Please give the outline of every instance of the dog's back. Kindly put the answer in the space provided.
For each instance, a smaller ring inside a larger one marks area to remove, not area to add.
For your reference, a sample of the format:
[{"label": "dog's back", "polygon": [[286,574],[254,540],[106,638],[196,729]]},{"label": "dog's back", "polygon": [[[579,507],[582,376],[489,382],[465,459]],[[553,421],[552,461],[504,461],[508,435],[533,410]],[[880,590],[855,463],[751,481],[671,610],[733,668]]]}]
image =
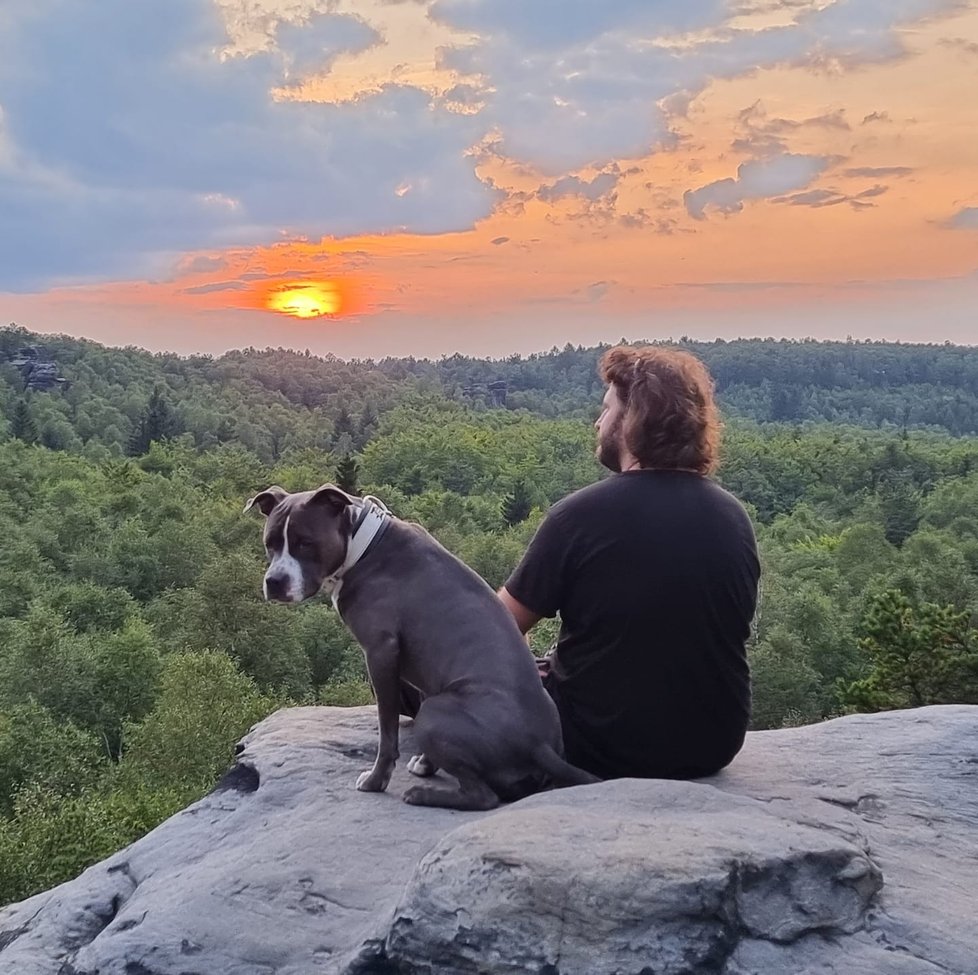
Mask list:
[{"label": "dog's back", "polygon": [[366,615],[385,615],[398,630],[405,678],[428,695],[440,692],[449,683],[463,677],[473,685],[482,682],[517,693],[529,684],[534,698],[543,691],[531,653],[511,614],[485,580],[420,526],[394,518],[376,551],[377,569],[368,574],[350,571],[337,606],[344,620],[356,636],[358,622]]}]

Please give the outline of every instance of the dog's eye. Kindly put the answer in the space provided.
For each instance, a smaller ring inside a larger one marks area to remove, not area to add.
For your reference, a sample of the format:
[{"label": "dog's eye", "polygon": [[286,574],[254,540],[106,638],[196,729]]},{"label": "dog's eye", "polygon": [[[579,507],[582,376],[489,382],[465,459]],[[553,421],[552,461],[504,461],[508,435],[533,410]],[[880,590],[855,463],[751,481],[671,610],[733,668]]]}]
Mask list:
[{"label": "dog's eye", "polygon": [[308,554],[312,552],[314,547],[312,541],[305,539],[298,539],[295,547],[297,555],[303,553]]}]

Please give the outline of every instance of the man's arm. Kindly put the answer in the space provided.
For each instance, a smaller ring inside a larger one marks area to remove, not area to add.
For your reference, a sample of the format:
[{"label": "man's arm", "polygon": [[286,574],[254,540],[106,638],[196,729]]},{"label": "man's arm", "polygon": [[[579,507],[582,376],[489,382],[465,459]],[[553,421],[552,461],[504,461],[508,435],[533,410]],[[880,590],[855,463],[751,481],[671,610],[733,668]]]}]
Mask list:
[{"label": "man's arm", "polygon": [[498,591],[497,595],[513,616],[522,634],[526,634],[543,616],[534,612],[512,596],[504,585]]}]

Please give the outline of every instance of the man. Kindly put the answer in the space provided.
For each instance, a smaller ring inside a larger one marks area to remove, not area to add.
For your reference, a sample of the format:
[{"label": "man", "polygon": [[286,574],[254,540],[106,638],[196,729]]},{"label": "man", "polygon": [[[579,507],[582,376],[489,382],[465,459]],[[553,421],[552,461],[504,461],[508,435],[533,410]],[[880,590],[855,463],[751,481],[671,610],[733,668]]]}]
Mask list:
[{"label": "man", "polygon": [[658,348],[615,347],[603,355],[598,372],[608,385],[597,427],[597,458],[613,475],[568,496],[550,509],[520,563],[498,594],[525,634],[541,617],[561,616],[559,637],[543,679],[560,712],[567,760],[604,778],[625,777],[691,778],[712,774],[729,763],[742,746],[750,715],[750,679],[745,647],[755,609],[760,568],[752,525],[741,503],[706,476],[716,467],[720,425],[709,374],[701,362],[686,352]]}]

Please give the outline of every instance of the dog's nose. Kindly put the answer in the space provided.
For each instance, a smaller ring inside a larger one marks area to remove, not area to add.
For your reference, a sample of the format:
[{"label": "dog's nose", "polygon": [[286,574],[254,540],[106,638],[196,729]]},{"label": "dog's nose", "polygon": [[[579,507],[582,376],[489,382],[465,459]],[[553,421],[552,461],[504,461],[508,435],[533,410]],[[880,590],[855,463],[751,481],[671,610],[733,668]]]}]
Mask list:
[{"label": "dog's nose", "polygon": [[265,588],[267,599],[281,599],[284,597],[288,579],[286,574],[277,573],[271,574],[265,576]]}]

